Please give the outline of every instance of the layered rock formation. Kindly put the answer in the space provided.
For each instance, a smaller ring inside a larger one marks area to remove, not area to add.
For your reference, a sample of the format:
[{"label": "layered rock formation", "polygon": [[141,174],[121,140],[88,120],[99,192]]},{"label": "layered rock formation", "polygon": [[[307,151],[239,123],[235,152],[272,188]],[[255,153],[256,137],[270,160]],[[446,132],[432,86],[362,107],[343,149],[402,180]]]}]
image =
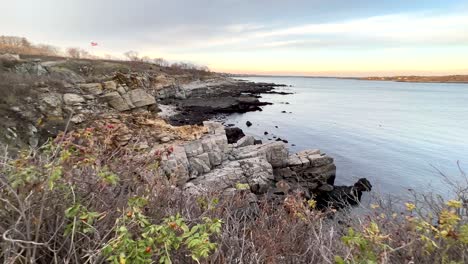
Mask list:
[{"label": "layered rock formation", "polygon": [[[176,178],[184,190],[190,193],[199,194],[210,192],[230,192],[237,187],[247,185],[252,193],[259,195],[270,194],[286,194],[290,191],[300,190],[310,197],[312,193],[325,192],[333,190],[336,168],[331,157],[321,154],[319,150],[309,150],[294,154],[290,154],[285,144],[281,142],[275,142],[264,144],[254,145],[252,137],[246,136],[237,143],[233,144],[228,144],[224,126],[215,122],[203,122],[207,129],[208,133],[197,140],[174,146],[172,154],[164,157],[161,163],[161,171],[165,174]],[[282,181],[286,182],[288,186],[287,190],[276,188],[277,183]]]}]

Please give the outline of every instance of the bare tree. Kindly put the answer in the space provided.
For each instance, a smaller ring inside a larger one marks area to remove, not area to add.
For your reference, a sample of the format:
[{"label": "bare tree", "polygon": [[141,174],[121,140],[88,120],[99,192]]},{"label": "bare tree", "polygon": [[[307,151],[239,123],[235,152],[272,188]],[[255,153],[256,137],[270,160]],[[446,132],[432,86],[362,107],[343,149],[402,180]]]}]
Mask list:
[{"label": "bare tree", "polygon": [[129,51],[128,51],[124,53],[124,56],[130,61],[141,61],[141,59],[139,57],[139,53],[135,51],[131,51],[133,50]]},{"label": "bare tree", "polygon": [[166,60],[162,58],[155,58],[154,60],[153,58],[153,63],[159,66],[166,67],[170,66],[170,63]]},{"label": "bare tree", "polygon": [[82,58],[81,57],[81,50],[79,48],[73,47],[69,47],[71,48],[67,48],[66,53],[69,57],[76,59]]}]

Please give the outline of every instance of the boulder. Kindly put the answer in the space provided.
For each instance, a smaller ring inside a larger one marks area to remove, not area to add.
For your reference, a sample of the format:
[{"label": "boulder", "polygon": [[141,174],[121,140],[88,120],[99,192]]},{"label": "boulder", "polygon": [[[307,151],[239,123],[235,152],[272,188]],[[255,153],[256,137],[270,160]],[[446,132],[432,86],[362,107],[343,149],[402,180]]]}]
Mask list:
[{"label": "boulder", "polygon": [[63,95],[63,100],[66,105],[75,105],[83,103],[86,101],[83,97],[77,94],[68,93]]},{"label": "boulder", "polygon": [[255,158],[240,160],[239,162],[252,192],[257,194],[261,194],[266,193],[269,188],[273,185],[274,176],[273,175],[273,170],[272,166],[266,159],[259,157]]},{"label": "boulder", "polygon": [[124,111],[129,110],[131,109],[124,98],[117,92],[111,92],[104,95],[100,97],[112,107],[119,111]]},{"label": "boulder", "polygon": [[234,145],[237,147],[243,147],[253,145],[255,144],[255,138],[252,136],[244,136],[244,137],[237,141],[238,142]]},{"label": "boulder", "polygon": [[102,85],[105,90],[109,90],[113,91],[117,89],[117,86],[116,82],[112,81],[105,81],[107,82],[103,82]]},{"label": "boulder", "polygon": [[58,93],[45,93],[39,95],[39,108],[43,114],[47,115],[48,116],[62,116],[62,95]]},{"label": "boulder", "polygon": [[228,127],[224,129],[227,137],[228,143],[231,144],[235,143],[240,139],[245,136],[245,135],[241,129],[237,127]]},{"label": "boulder", "polygon": [[155,98],[147,93],[142,89],[135,89],[128,92],[130,98],[133,105],[138,108],[139,107],[147,106],[151,105],[156,104],[156,102]]},{"label": "boulder", "polygon": [[103,89],[101,84],[99,83],[86,83],[84,84],[79,84],[79,88],[83,91],[83,93],[95,95],[99,95],[103,93]]},{"label": "boulder", "polygon": [[268,162],[271,163],[274,168],[283,167],[287,166],[288,162],[288,151],[285,144],[281,142],[273,142],[260,145],[255,145],[234,149],[231,155],[231,159],[239,160],[248,158],[259,157],[265,157]]},{"label": "boulder", "polygon": [[0,61],[17,62],[21,61],[20,60],[20,56],[16,54],[11,54],[7,53],[5,54],[0,54]]}]

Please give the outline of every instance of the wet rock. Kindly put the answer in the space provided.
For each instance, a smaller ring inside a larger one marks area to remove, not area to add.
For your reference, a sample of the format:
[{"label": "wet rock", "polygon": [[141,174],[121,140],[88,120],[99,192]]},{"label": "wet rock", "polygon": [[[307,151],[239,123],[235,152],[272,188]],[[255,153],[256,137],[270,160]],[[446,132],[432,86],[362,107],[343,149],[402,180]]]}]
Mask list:
[{"label": "wet rock", "polygon": [[241,129],[237,127],[227,127],[229,128],[225,128],[225,131],[227,138],[229,144],[233,144],[237,142],[238,142],[238,140],[245,136],[245,135]]},{"label": "wet rock", "polygon": [[351,206],[359,205],[363,192],[368,192],[372,190],[372,186],[370,182],[365,178],[361,178],[352,186],[334,186],[332,190],[324,190],[318,194],[316,198],[317,204],[317,208],[321,209],[328,208],[332,208],[339,209]]},{"label": "wet rock", "polygon": [[248,127],[252,126],[252,124],[249,120],[248,122],[247,120],[246,125]]}]

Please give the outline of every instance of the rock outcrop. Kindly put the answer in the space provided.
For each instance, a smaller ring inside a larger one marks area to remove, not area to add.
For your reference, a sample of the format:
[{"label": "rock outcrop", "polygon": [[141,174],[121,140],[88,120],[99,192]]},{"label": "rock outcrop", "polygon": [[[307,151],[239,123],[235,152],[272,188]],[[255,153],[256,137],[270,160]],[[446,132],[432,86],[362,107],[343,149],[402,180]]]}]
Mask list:
[{"label": "rock outcrop", "polygon": [[269,194],[287,194],[278,190],[275,184],[281,181],[286,181],[290,187],[289,190],[299,189],[309,194],[333,190],[333,185],[336,169],[332,158],[315,150],[305,151],[291,155],[283,142],[273,142],[265,144],[254,145],[253,137],[246,136],[234,144],[228,144],[225,129],[220,123],[212,122],[203,122],[207,129],[208,133],[200,138],[183,144],[174,146],[172,154],[164,157],[161,163],[161,172],[168,176],[174,177],[181,185],[184,190],[193,194],[200,194],[210,192],[217,192],[221,193],[230,192],[239,185],[247,185],[251,192],[258,195]]}]

